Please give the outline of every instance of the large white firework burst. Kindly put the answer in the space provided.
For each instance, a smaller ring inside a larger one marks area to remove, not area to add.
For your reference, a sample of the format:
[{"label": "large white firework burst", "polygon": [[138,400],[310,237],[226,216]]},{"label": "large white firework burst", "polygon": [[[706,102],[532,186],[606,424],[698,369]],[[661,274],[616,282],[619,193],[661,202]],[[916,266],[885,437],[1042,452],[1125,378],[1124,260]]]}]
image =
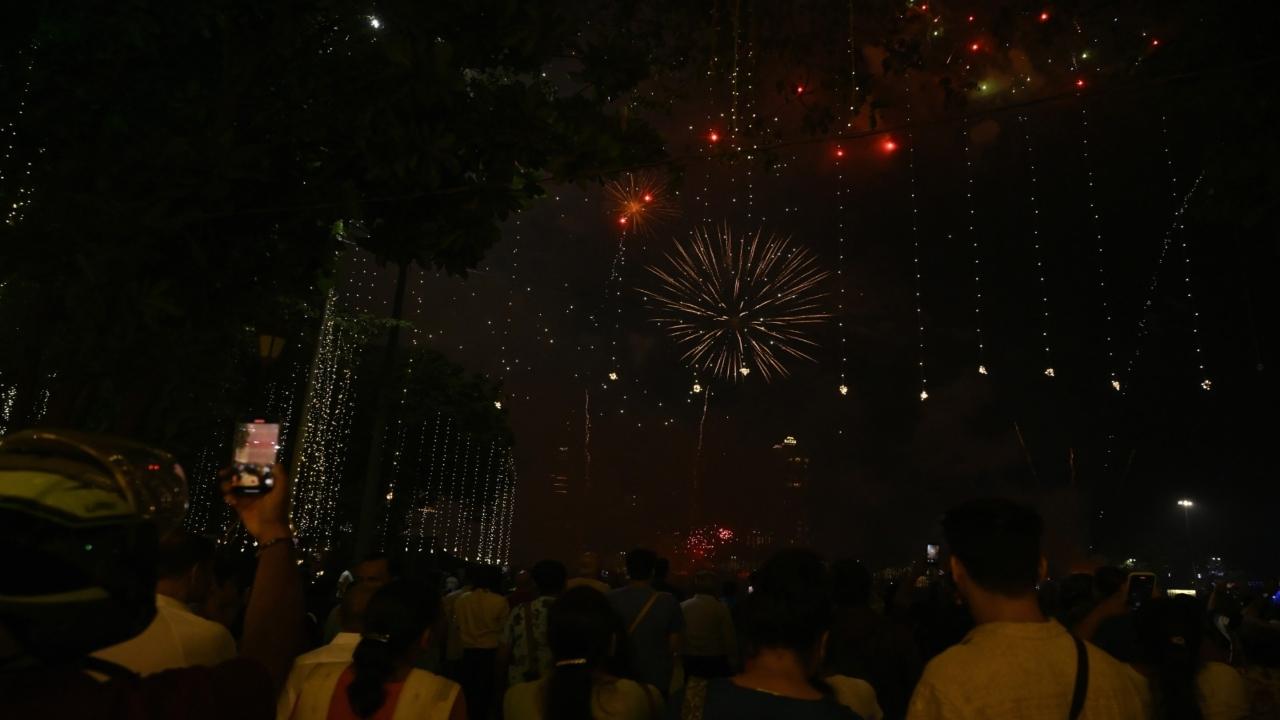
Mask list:
[{"label": "large white firework burst", "polygon": [[666,254],[666,267],[648,267],[657,282],[654,289],[641,289],[654,311],[654,319],[685,350],[681,360],[711,375],[736,381],[756,371],[766,381],[789,374],[784,362],[789,359],[815,360],[810,353],[817,345],[808,332],[832,316],[824,307],[822,283],[829,275],[808,250],[792,245],[789,239],[760,233],[736,239],[726,225],[713,235],[705,229],[695,230],[688,242],[677,242],[672,252]]}]

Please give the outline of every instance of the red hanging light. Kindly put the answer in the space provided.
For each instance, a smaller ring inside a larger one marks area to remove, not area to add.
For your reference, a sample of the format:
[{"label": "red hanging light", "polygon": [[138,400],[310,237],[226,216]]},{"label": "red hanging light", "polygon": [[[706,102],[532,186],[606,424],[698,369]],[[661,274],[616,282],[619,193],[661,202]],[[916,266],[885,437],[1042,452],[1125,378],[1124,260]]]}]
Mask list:
[{"label": "red hanging light", "polygon": [[896,142],[891,138],[887,138],[882,141],[881,146],[884,152],[889,153],[895,152],[898,146]]},{"label": "red hanging light", "polygon": [[708,140],[712,143],[716,143],[720,140],[720,136],[718,132],[714,130],[711,130],[708,136]]}]

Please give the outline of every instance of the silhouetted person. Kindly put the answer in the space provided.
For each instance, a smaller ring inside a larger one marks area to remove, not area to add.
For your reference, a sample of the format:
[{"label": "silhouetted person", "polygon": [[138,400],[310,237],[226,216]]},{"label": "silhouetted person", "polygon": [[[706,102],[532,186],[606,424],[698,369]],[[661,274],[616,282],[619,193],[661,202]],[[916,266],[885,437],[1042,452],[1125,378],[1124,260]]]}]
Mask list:
[{"label": "silhouetted person", "polygon": [[1244,680],[1236,669],[1222,662],[1204,661],[1201,655],[1205,618],[1202,606],[1196,599],[1189,597],[1157,597],[1144,603],[1134,616],[1139,642],[1137,667],[1150,681],[1155,720],[1236,720],[1250,716],[1250,706]]},{"label": "silhouetted person", "polygon": [[550,605],[548,636],[554,666],[549,675],[536,681],[517,684],[506,693],[503,720],[655,720],[664,714],[663,697],[654,687],[619,677],[611,671],[615,654],[623,639],[617,618],[608,599],[590,587],[578,587],[567,591]]},{"label": "silhouetted person", "polygon": [[982,499],[965,503],[949,511],[941,522],[950,553],[949,568],[958,593],[968,606],[977,626],[960,642],[929,662],[911,700],[907,717],[913,720],[1011,717],[1024,718],[1091,718],[1147,718],[1149,699],[1141,677],[1100,650],[1072,637],[1058,622],[1043,617],[1035,588],[1045,574],[1046,562],[1041,553],[1042,520],[1034,510],[1006,499]]},{"label": "silhouetted person", "polygon": [[658,689],[665,696],[670,690],[673,668],[673,657],[679,651],[680,635],[685,624],[679,604],[670,594],[656,591],[651,585],[657,557],[651,550],[637,548],[626,554],[626,565],[629,581],[627,586],[608,593],[607,597],[627,631],[628,660],[637,679]]},{"label": "silhouetted person", "polygon": [[700,717],[709,720],[762,720],[780,718],[800,720],[853,720],[860,716],[839,702],[832,687],[820,679],[824,647],[832,617],[831,592],[825,566],[816,554],[803,550],[788,550],[778,553],[761,567],[753,581],[753,591],[741,599],[734,618],[743,646],[744,670],[736,676],[706,681],[691,679],[684,690],[673,697],[669,718]]},{"label": "silhouetted person", "polygon": [[393,716],[464,720],[467,716],[467,706],[457,683],[414,667],[417,656],[426,645],[431,628],[441,610],[440,596],[435,591],[416,581],[396,580],[377,590],[369,601],[364,620],[364,630],[350,660],[314,664],[301,681],[296,706],[290,711],[281,704],[276,720],[353,720],[358,717],[390,720]]},{"label": "silhouetted person", "polygon": [[731,659],[737,659],[737,645],[735,632],[730,611],[716,596],[719,585],[714,573],[703,571],[694,576],[694,596],[681,604],[685,627],[683,651],[683,665],[686,676],[708,678],[726,677],[732,674]]},{"label": "silhouetted person", "polygon": [[831,570],[835,608],[835,619],[828,644],[825,665],[827,673],[866,680],[875,690],[878,703],[887,718],[902,718],[905,714],[912,690],[921,673],[922,664],[910,633],[907,629],[890,621],[870,607],[872,575],[865,565],[855,560],[841,560],[832,564]]}]

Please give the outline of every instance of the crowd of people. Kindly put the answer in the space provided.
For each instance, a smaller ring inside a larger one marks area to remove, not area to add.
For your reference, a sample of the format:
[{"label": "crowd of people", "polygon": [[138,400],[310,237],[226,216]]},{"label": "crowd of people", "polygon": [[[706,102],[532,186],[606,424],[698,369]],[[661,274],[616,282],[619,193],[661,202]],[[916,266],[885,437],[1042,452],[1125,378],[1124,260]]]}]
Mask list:
[{"label": "crowd of people", "polygon": [[625,578],[605,577],[595,554],[585,553],[571,573],[562,562],[547,559],[515,573],[484,565],[404,572],[395,558],[371,554],[344,571],[335,591],[309,601],[288,516],[288,475],[277,466],[277,491],[258,496],[224,495],[257,545],[252,557],[229,552],[174,525],[163,529],[157,507],[88,487],[93,464],[52,450],[0,444],[0,532],[11,569],[0,577],[0,717],[146,717],[322,719],[393,718],[542,720],[673,719],[1089,718],[1230,719],[1280,717],[1280,615],[1270,597],[1217,584],[1200,596],[1135,595],[1118,567],[1049,580],[1041,546],[1042,522],[1034,509],[1006,499],[976,499],[951,509],[941,522],[948,552],[945,563],[898,584],[878,585],[864,563],[847,559],[829,561],[809,549],[784,548],[740,581],[703,570],[672,580],[668,563],[646,548],[625,554]]}]

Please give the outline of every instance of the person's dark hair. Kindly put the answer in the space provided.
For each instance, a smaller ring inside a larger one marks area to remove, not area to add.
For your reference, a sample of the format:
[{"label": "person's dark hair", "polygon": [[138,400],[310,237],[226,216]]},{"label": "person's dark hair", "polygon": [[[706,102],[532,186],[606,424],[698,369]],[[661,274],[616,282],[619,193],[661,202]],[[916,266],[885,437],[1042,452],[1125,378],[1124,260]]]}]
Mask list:
[{"label": "person's dark hair", "polygon": [[542,560],[534,565],[530,573],[540,595],[545,596],[552,596],[560,594],[564,589],[567,582],[567,569],[563,563],[553,560]]},{"label": "person's dark hair", "polygon": [[721,596],[724,598],[734,598],[738,593],[739,587],[737,581],[732,579],[723,581],[721,588]]},{"label": "person's dark hair", "polygon": [[719,589],[719,583],[715,573],[708,571],[699,571],[694,575],[693,584],[693,589],[696,594],[705,594],[714,597]]},{"label": "person's dark hair", "polygon": [[836,605],[849,608],[866,606],[870,604],[872,581],[872,575],[868,568],[860,561],[852,559],[842,559],[833,563],[831,567],[831,575],[833,599]]},{"label": "person's dark hair", "polygon": [[1120,590],[1124,584],[1128,574],[1121,568],[1113,566],[1102,566],[1095,569],[1094,574],[1094,582],[1095,598],[1100,600],[1110,597]]},{"label": "person's dark hair", "polygon": [[670,562],[667,558],[657,557],[654,563],[653,574],[653,579],[659,581],[666,580],[670,571]]},{"label": "person's dark hair", "polygon": [[212,569],[214,581],[220,585],[224,585],[229,582],[234,583],[237,589],[242,591],[251,587],[256,568],[256,561],[253,556],[245,553],[226,549],[218,549],[213,556]]},{"label": "person's dark hair", "polygon": [[1200,720],[1202,716],[1198,703],[1196,676],[1200,666],[1200,648],[1203,636],[1203,608],[1195,598],[1181,596],[1177,597],[1159,597],[1143,604],[1136,614],[1135,623],[1139,644],[1140,659],[1152,670],[1153,684],[1154,717],[1164,720]]},{"label": "person's dark hair", "polygon": [[627,553],[625,560],[628,577],[632,580],[645,581],[653,579],[658,559],[653,551],[642,548],[637,548]]},{"label": "person's dark hair", "polygon": [[398,559],[382,551],[371,551],[363,556],[356,565],[366,563],[377,562],[381,561],[386,562],[390,578],[396,578],[400,576],[401,568]]},{"label": "person's dark hair", "polygon": [[491,592],[498,593],[502,593],[503,580],[501,571],[497,566],[491,565],[477,565],[470,569],[469,577],[474,588],[482,588]]},{"label": "person's dark hair", "polygon": [[752,592],[741,599],[736,607],[735,624],[742,638],[746,655],[751,657],[768,648],[789,649],[806,658],[812,656],[832,621],[833,607],[829,576],[821,557],[812,551],[801,549],[788,549],[777,553],[760,568],[755,577]]},{"label": "person's dark hair", "polygon": [[547,682],[545,717],[561,720],[591,720],[592,678],[595,671],[606,668],[611,654],[619,645],[620,622],[606,596],[589,587],[576,587],[567,591],[553,602],[548,612],[548,642],[556,665]]},{"label": "person's dark hair", "polygon": [[985,498],[966,502],[948,511],[941,522],[951,554],[959,559],[972,580],[986,590],[1013,597],[1035,592],[1039,579],[1041,552],[1042,521],[1038,513],[1032,508],[1004,498]]},{"label": "person's dark hair", "polygon": [[381,708],[386,698],[385,686],[394,675],[397,665],[408,657],[426,630],[434,624],[440,612],[440,597],[422,583],[410,580],[395,580],[378,590],[370,600],[365,614],[363,635],[353,654],[352,668],[354,677],[348,689],[348,701],[353,712],[361,718],[371,717]]},{"label": "person's dark hair", "polygon": [[200,565],[207,564],[211,566],[216,552],[216,546],[211,539],[182,530],[175,530],[162,535],[159,541],[156,565],[158,578],[178,578]]}]

